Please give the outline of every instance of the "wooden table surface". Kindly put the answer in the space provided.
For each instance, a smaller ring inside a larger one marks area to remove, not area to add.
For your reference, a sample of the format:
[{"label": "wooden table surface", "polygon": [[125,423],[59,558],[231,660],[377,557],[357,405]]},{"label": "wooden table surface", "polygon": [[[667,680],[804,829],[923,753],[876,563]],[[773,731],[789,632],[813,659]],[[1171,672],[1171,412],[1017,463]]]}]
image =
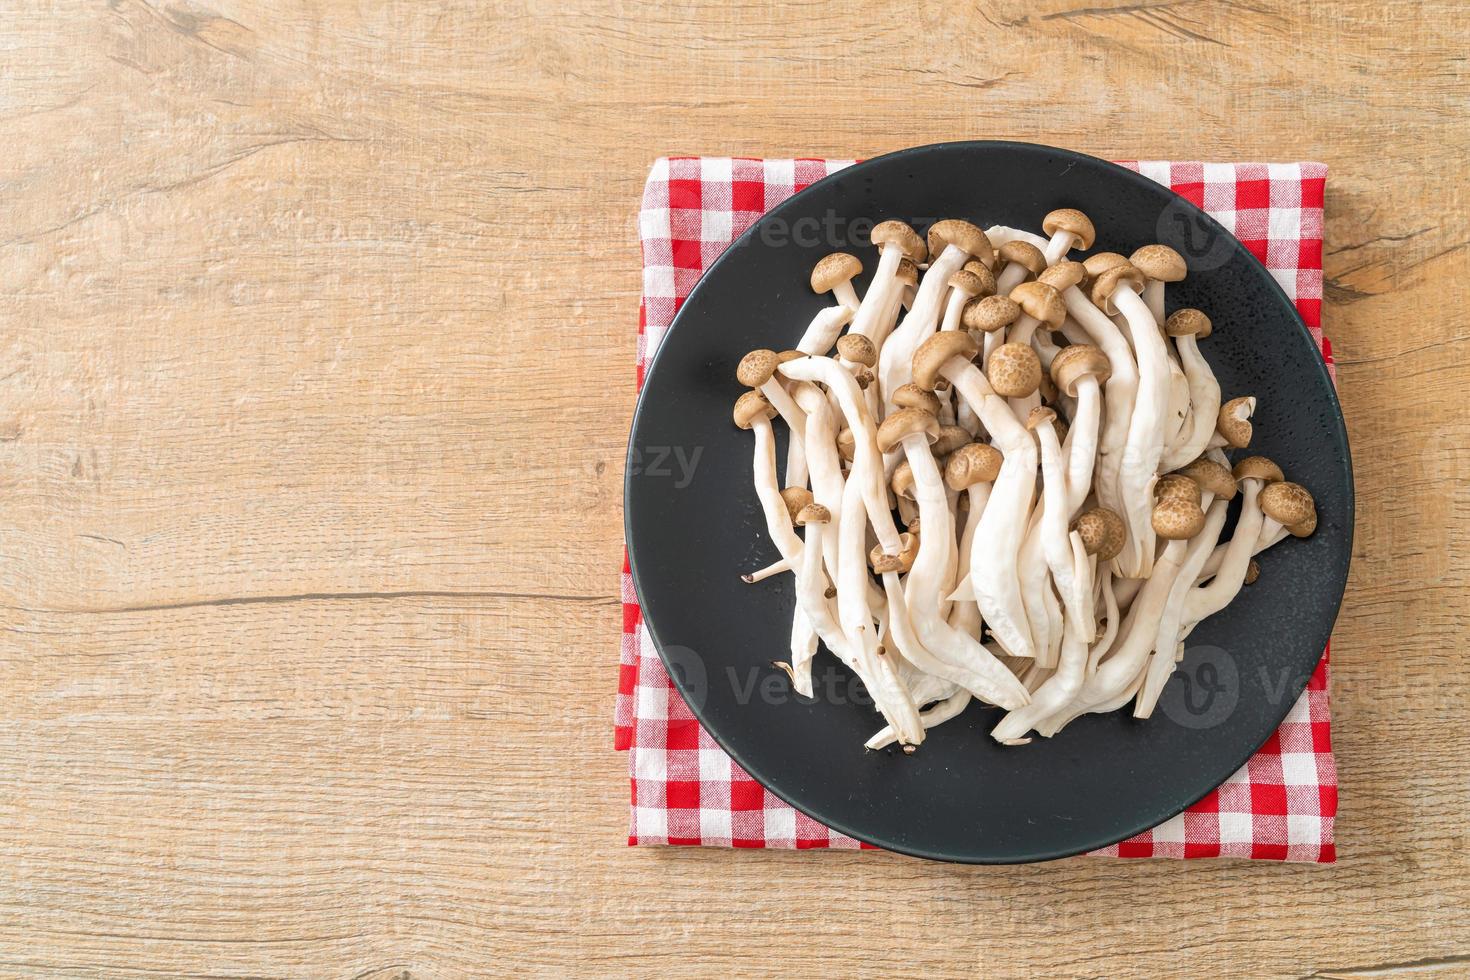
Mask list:
[{"label": "wooden table surface", "polygon": [[[1467,181],[1470,18],[1458,0],[1250,1],[1017,0],[941,5],[332,2],[7,3],[0,28],[0,683],[0,971],[8,975],[454,977],[485,973],[1088,976],[1470,975],[1470,736],[1463,645],[1470,615]],[[1334,867],[1085,860],[1011,869],[955,868],[888,855],[626,848],[627,760],[610,746],[618,645],[622,459],[631,409],[639,263],[633,215],[649,161],[665,152],[857,156],[964,135],[1041,140],[1109,157],[1328,162],[1326,328],[1335,342],[1360,491],[1355,563],[1333,653],[1341,860]]]}]

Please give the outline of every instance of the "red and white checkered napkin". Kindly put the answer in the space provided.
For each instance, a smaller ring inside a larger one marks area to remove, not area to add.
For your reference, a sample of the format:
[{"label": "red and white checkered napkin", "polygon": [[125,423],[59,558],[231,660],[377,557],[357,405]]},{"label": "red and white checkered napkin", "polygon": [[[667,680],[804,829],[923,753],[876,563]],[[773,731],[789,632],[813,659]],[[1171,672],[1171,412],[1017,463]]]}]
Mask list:
[{"label": "red and white checkered napkin", "polygon": [[[622,576],[623,627],[620,680],[616,709],[616,747],[629,751],[633,799],[629,843],[777,848],[856,848],[869,846],[832,831],[779,800],[741,770],[704,731],[674,689],[644,627],[625,558]],[[1231,857],[1320,862],[1335,861],[1333,825],[1337,802],[1325,653],[1306,689],[1279,729],[1239,772],[1184,813],[1147,832],[1094,854],[1115,857]],[[647,179],[639,218],[644,270],[637,356],[638,384],[675,314],[701,274],[742,231],[779,202],[853,160],[686,158],[658,159]],[[1230,164],[1142,162],[1125,164],[1197,204],[1234,233],[1270,271],[1296,305],[1332,370],[1331,346],[1321,334],[1323,207],[1326,167],[1320,163]]]}]

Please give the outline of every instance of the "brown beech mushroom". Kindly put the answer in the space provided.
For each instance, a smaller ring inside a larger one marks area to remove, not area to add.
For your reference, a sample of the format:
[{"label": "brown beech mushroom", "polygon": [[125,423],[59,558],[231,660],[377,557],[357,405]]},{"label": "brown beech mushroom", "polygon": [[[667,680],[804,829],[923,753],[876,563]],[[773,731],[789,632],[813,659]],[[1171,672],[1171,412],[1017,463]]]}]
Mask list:
[{"label": "brown beech mushroom", "polygon": [[1137,358],[1139,383],[1118,470],[1118,497],[1130,534],[1130,545],[1119,559],[1123,576],[1132,578],[1147,577],[1154,555],[1154,534],[1149,525],[1150,483],[1155,477],[1163,453],[1170,384],[1169,358],[1159,325],[1138,293],[1143,284],[1143,276],[1132,264],[1115,266],[1099,274],[1092,288],[1094,302],[1108,314],[1115,308],[1123,313]]},{"label": "brown beech mushroom", "polygon": [[954,540],[953,518],[943,480],[931,448],[940,430],[932,414],[917,408],[899,408],[879,426],[878,445],[883,453],[901,447],[912,472],[922,531],[917,556],[904,587],[904,600],[920,645],[934,656],[935,662],[915,664],[922,670],[955,682],[989,703],[1013,708],[1027,702],[1026,692],[1019,682],[973,638],[951,628],[940,613],[941,592],[949,565],[949,542]]},{"label": "brown beech mushroom", "polygon": [[983,231],[969,222],[949,219],[937,222],[930,228],[931,264],[920,284],[912,308],[899,325],[881,346],[877,374],[880,394],[885,408],[892,408],[892,391],[910,379],[910,364],[914,350],[937,329],[943,309],[944,295],[952,275],[961,270],[965,262],[973,257],[983,262],[994,253]]},{"label": "brown beech mushroom", "polygon": [[931,391],[941,376],[949,380],[982,421],[1005,459],[975,533],[987,546],[973,550],[968,583],[997,643],[1011,656],[1034,657],[1034,646],[1017,575],[1017,558],[1029,517],[1036,481],[1038,454],[1035,438],[1018,422],[1004,398],[996,392],[972,360],[979,350],[967,332],[955,331],[935,334],[915,352],[913,363],[914,384]]},{"label": "brown beech mushroom", "polygon": [[1059,658],[1055,672],[1036,688],[1029,705],[1006,716],[991,732],[992,737],[1005,744],[1019,744],[1033,726],[1073,702],[1083,683],[1089,648],[1096,636],[1092,597],[1091,565],[1081,536],[1070,531],[1066,503],[1065,475],[1061,447],[1051,424],[1056,417],[1052,409],[1039,406],[1030,413],[1027,426],[1036,432],[1040,443],[1045,497],[1039,528],[1045,561],[1065,611]]},{"label": "brown beech mushroom", "polygon": [[1143,297],[1157,323],[1165,323],[1164,292],[1165,284],[1183,280],[1188,271],[1182,255],[1168,246],[1160,244],[1151,244],[1140,247],[1129,257],[1129,263],[1139,270],[1148,280],[1143,292]]},{"label": "brown beech mushroom", "polygon": [[853,321],[852,332],[879,339],[878,327],[888,312],[890,300],[896,300],[901,294],[902,284],[898,278],[901,260],[906,259],[915,264],[922,262],[928,256],[925,244],[912,227],[901,221],[889,220],[875,225],[870,235],[870,242],[880,250],[879,263],[869,287]]},{"label": "brown beech mushroom", "polygon": [[753,480],[766,522],[768,534],[783,558],[794,566],[801,549],[801,541],[792,530],[790,513],[780,490],[776,470],[774,433],[770,421],[776,415],[775,411],[760,391],[750,390],[740,397],[735,404],[732,415],[734,422],[739,428],[751,430],[755,437],[753,467]]},{"label": "brown beech mushroom", "polygon": [[1257,404],[1254,396],[1242,396],[1230,400],[1222,405],[1219,410],[1216,423],[1217,437],[1210,440],[1210,446],[1228,446],[1239,449],[1248,447],[1253,435],[1253,427],[1250,420]]},{"label": "brown beech mushroom", "polygon": [[1057,262],[1071,249],[1086,250],[1092,247],[1096,235],[1092,221],[1083,213],[1075,209],[1063,208],[1048,213],[1042,221],[1043,231],[1051,238],[1043,254],[1049,265]]},{"label": "brown beech mushroom", "polygon": [[[993,291],[994,279],[984,265],[972,260],[963,268],[951,275],[949,282],[950,290],[940,330],[958,330],[962,324],[962,314],[966,306],[973,298],[988,296],[987,288]],[[968,270],[972,265],[984,272],[984,277]]]},{"label": "brown beech mushroom", "polygon": [[1017,343],[1007,343],[996,348],[987,365],[986,376],[995,394],[1008,398],[1024,398],[1035,392],[1040,385],[1042,374],[1040,362],[1036,352],[1028,345]]},{"label": "brown beech mushroom", "polygon": [[1012,240],[1001,246],[997,253],[999,259],[1005,263],[997,279],[997,292],[1008,296],[1012,290],[1029,275],[1036,276],[1047,267],[1048,262],[1040,249],[1024,240]]},{"label": "brown beech mushroom", "polygon": [[1050,371],[1051,378],[1061,393],[1076,401],[1070,437],[1065,447],[1067,452],[1065,469],[1068,513],[1073,513],[1083,502],[1092,488],[1094,467],[1097,454],[1102,401],[1102,387],[1111,377],[1110,361],[1100,348],[1092,345],[1072,345],[1063,349],[1053,360]]},{"label": "brown beech mushroom", "polygon": [[[958,448],[950,455],[945,468],[945,482],[950,490],[964,495],[968,505],[965,525],[958,543],[958,568],[967,573],[972,563],[976,529],[989,499],[991,486],[999,475],[1003,460],[1000,451],[984,443],[970,442]],[[981,627],[981,618],[978,606],[973,599],[956,600],[949,619],[950,625],[977,637]]]},{"label": "brown beech mushroom", "polygon": [[1066,316],[1066,305],[1057,289],[1041,280],[1031,280],[1017,285],[1010,293],[1010,298],[1020,306],[1023,314],[1010,329],[1006,342],[1029,344],[1037,326],[1042,326],[1049,330],[1059,329]]},{"label": "brown beech mushroom", "polygon": [[[834,615],[824,563],[823,533],[832,516],[828,507],[809,502],[795,513],[793,521],[796,526],[806,529],[802,550],[796,573],[796,589],[798,608],[812,627],[816,635],[837,656],[845,661],[851,659],[846,639]],[[793,650],[791,668],[792,687],[805,697],[812,697],[811,672],[811,655],[815,650]]]},{"label": "brown beech mushroom", "polygon": [[1211,368],[1199,351],[1198,341],[1209,336],[1212,330],[1211,319],[1199,310],[1186,308],[1178,310],[1165,321],[1165,333],[1174,339],[1189,389],[1190,414],[1178,442],[1166,448],[1161,465],[1164,470],[1173,469],[1203,453],[1208,446],[1219,417],[1221,394],[1220,388]]},{"label": "brown beech mushroom", "polygon": [[851,281],[862,272],[862,263],[856,256],[841,252],[834,252],[819,260],[813,269],[810,280],[812,291],[818,294],[831,292],[838,303],[856,312],[860,303]]}]

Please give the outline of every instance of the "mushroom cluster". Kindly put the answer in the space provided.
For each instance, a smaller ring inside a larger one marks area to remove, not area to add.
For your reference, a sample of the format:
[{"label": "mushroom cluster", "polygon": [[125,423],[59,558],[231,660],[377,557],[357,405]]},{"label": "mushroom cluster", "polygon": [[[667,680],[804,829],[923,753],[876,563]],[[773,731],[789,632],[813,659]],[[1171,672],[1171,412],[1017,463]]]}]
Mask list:
[{"label": "mushroom cluster", "polygon": [[[791,351],[751,350],[735,373],[747,390],[734,405],[734,422],[754,435],[754,486],[779,562],[742,576],[748,582],[791,573],[796,599],[786,670],[796,691],[812,696],[812,663],[822,644],[862,679],[884,724],[866,745],[915,751],[929,729],[960,714],[974,698],[1004,710],[991,734],[1004,745],[1052,735],[1077,716],[1132,707],[1135,717],[1150,717],[1195,625],[1224,607],[1260,573],[1253,556],[1287,537],[1311,535],[1317,523],[1313,497],[1264,456],[1227,456],[1250,445],[1256,400],[1247,394],[1226,400],[1199,344],[1213,331],[1210,317],[1195,308],[1166,313],[1165,288],[1187,274],[1184,258],[1163,244],[1069,259],[1094,247],[1094,224],[1080,211],[1062,208],[1044,216],[1041,235],[999,225],[985,230],[964,220],[939,220],[923,237],[902,221],[885,221],[871,231],[879,263],[862,297],[854,286],[863,266],[856,256],[836,252],[817,263],[810,285],[837,303],[817,313]],[[784,472],[779,473],[773,419],[790,429]],[[1234,535],[1220,541],[1231,501],[1240,498]]]}]

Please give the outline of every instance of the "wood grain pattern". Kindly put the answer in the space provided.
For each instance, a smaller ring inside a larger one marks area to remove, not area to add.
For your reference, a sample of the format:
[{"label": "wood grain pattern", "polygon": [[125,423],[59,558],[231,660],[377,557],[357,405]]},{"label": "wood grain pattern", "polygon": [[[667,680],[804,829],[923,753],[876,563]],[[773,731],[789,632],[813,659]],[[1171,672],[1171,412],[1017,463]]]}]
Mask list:
[{"label": "wood grain pattern", "polygon": [[[1454,0],[1235,1],[1012,0],[940,5],[707,4],[112,0],[8,5],[0,19],[0,627],[0,973],[36,976],[337,976],[851,974],[1383,976],[1470,974],[1470,734],[1461,646],[1470,620],[1470,420],[1464,408],[1470,279],[1468,13]],[[626,767],[609,734],[617,655],[621,461],[631,409],[638,263],[634,215],[647,164],[663,152],[858,156],[961,135],[1036,139],[1115,158],[1320,159],[1329,163],[1326,328],[1336,342],[1360,490],[1355,568],[1334,651],[1342,800],[1338,866],[1085,861],[1001,870],[941,867],[892,856],[626,849]]]}]

